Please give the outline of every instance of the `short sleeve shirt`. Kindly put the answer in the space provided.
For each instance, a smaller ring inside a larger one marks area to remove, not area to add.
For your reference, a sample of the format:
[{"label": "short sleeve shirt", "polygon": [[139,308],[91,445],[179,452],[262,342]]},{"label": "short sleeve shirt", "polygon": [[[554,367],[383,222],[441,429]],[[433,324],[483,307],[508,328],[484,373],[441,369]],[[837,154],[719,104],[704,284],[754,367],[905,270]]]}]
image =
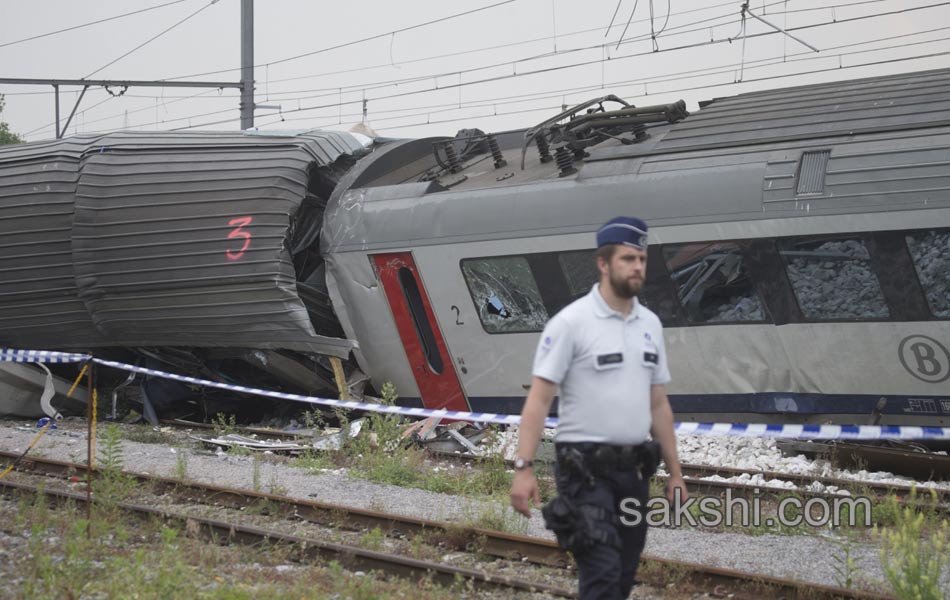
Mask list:
[{"label": "short sleeve shirt", "polygon": [[617,444],[638,444],[648,439],[651,424],[650,391],[653,384],[664,384],[670,381],[661,322],[657,316],[635,299],[633,309],[626,317],[610,308],[595,285],[589,294],[567,306],[549,321],[540,338],[532,371],[533,375],[560,385],[557,442],[597,442]]}]

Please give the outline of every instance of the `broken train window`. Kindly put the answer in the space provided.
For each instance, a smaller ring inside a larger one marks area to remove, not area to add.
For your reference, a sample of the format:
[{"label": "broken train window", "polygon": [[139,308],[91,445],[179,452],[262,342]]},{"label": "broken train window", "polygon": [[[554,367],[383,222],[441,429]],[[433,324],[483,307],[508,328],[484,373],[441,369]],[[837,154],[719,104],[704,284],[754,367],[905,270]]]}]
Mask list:
[{"label": "broken train window", "polygon": [[889,310],[885,302],[879,282],[870,264],[870,255],[863,241],[856,239],[786,241],[780,245],[780,253],[785,260],[787,273],[804,317],[809,320],[858,319],[885,319],[889,317]]},{"label": "broken train window", "polygon": [[926,294],[931,311],[935,317],[950,317],[950,229],[917,232],[906,235],[906,241],[916,269],[919,280]]},{"label": "broken train window", "polygon": [[521,256],[463,259],[461,268],[484,329],[489,333],[540,332],[549,318],[527,260]]},{"label": "broken train window", "polygon": [[663,246],[664,257],[679,298],[691,323],[711,323],[757,321],[765,321],[765,310],[746,269],[738,245],[733,243],[714,242]]},{"label": "broken train window", "polygon": [[581,250],[558,253],[558,260],[569,286],[571,298],[575,300],[589,293],[594,285],[599,279],[599,271],[597,266],[596,251],[592,250]]}]

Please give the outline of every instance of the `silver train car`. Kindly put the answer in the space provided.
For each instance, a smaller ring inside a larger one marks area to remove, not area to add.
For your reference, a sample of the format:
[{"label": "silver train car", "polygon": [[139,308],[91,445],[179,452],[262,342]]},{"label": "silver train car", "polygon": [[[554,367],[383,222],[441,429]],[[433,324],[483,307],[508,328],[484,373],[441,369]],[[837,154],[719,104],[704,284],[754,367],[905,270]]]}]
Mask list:
[{"label": "silver train car", "polygon": [[[323,396],[338,391],[330,358],[342,358],[354,393],[366,379],[377,390],[391,380],[405,405],[504,413],[520,413],[537,338],[547,319],[594,283],[593,233],[604,220],[622,213],[642,217],[651,225],[648,276],[641,300],[663,319],[673,379],[668,391],[678,419],[794,423],[829,422],[949,425],[950,416],[950,69],[745,94],[706,102],[690,116],[682,103],[636,108],[611,95],[581,104],[526,130],[496,133],[462,129],[456,137],[365,142],[336,131],[289,134],[124,132],[0,148],[0,345],[19,348],[79,350],[215,380]],[[159,408],[194,400],[195,389],[147,379],[142,392]],[[272,400],[253,399],[265,413]]]},{"label": "silver train car", "polygon": [[621,214],[640,216],[651,225],[648,276],[641,300],[663,320],[672,376],[668,393],[679,420],[950,425],[950,69],[738,95],[707,102],[687,118],[682,104],[634,108],[611,96],[580,105],[528,130],[491,136],[464,130],[456,137],[391,142],[358,162],[339,183],[328,204],[321,240],[330,295],[347,337],[359,341],[354,358],[376,384],[391,380],[407,403],[483,412],[518,413],[529,383],[533,353],[545,321],[569,302],[588,292],[595,279],[593,231],[608,218]]}]

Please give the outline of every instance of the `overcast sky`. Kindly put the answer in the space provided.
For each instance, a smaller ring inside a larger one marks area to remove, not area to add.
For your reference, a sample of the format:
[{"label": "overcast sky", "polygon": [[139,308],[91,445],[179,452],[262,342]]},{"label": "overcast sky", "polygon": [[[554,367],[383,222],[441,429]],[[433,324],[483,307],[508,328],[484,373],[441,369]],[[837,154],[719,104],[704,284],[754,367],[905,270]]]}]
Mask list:
[{"label": "overcast sky", "polygon": [[[257,0],[255,7],[256,104],[256,125],[263,129],[349,128],[362,120],[362,100],[367,98],[367,123],[382,136],[451,135],[464,126],[496,131],[531,126],[560,111],[560,107],[612,92],[637,106],[685,99],[693,111],[698,101],[750,91],[950,66],[950,3],[933,0],[754,0],[751,11],[821,50],[817,53],[783,34],[758,35],[775,30],[749,16],[744,44],[741,37],[740,0],[621,0],[591,0],[480,0],[476,2],[392,1],[331,2],[315,0]],[[0,11],[0,77],[73,79],[239,81],[241,0],[1,0]],[[127,90],[90,87],[68,129],[68,134],[122,129],[165,130],[178,128],[239,129],[238,90],[133,87]],[[7,105],[0,119],[29,141],[54,138],[54,99],[51,86],[0,85]],[[80,87],[61,87],[62,121],[73,109]],[[28,38],[152,7],[141,13],[34,39]]]}]

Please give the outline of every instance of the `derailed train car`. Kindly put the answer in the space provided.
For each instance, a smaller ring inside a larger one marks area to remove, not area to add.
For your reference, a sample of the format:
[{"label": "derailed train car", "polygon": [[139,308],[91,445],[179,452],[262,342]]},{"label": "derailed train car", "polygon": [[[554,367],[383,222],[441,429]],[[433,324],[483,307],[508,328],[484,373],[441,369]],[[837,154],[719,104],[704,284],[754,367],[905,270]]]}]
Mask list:
[{"label": "derailed train car", "polygon": [[[292,389],[310,392],[333,390],[332,370],[319,357],[347,357],[356,343],[344,338],[327,299],[318,242],[326,200],[338,180],[366,149],[354,135],[332,132],[263,135],[222,133],[120,133],[6,147],[0,153],[0,271],[0,344],[16,348],[80,350],[117,355],[165,370],[183,370],[216,380],[290,385]],[[192,394],[181,385],[155,381],[148,385],[158,409]]]},{"label": "derailed train car", "polygon": [[651,224],[648,276],[641,300],[663,320],[672,374],[669,392],[678,419],[950,425],[950,69],[739,95],[710,101],[686,119],[682,104],[632,109],[612,96],[581,105],[517,135],[467,136],[465,140],[413,140],[390,145],[359,161],[335,190],[327,210],[322,241],[331,296],[348,337],[359,340],[356,359],[375,382],[392,380],[404,397],[426,405],[507,413],[520,411],[539,334],[547,319],[594,284],[593,231],[618,213],[636,215]]},{"label": "derailed train car", "polygon": [[[636,214],[651,224],[648,276],[642,301],[662,317],[671,359],[671,399],[679,419],[797,422],[834,421],[946,425],[950,420],[950,144],[950,69],[741,95],[712,101],[690,116],[682,103],[636,108],[611,95],[573,108],[527,130],[489,135],[465,129],[454,138],[387,141],[366,149],[348,134],[316,132],[294,136],[230,134],[116,134],[0,149],[0,248],[7,277],[0,286],[0,344],[17,347],[131,352],[159,366],[212,378],[315,394],[334,390],[326,356],[348,357],[351,383],[365,373],[377,389],[392,380],[405,404],[502,413],[520,412],[537,338],[547,318],[594,284],[593,230],[616,214]],[[152,390],[152,394],[176,399],[184,390]]]}]

